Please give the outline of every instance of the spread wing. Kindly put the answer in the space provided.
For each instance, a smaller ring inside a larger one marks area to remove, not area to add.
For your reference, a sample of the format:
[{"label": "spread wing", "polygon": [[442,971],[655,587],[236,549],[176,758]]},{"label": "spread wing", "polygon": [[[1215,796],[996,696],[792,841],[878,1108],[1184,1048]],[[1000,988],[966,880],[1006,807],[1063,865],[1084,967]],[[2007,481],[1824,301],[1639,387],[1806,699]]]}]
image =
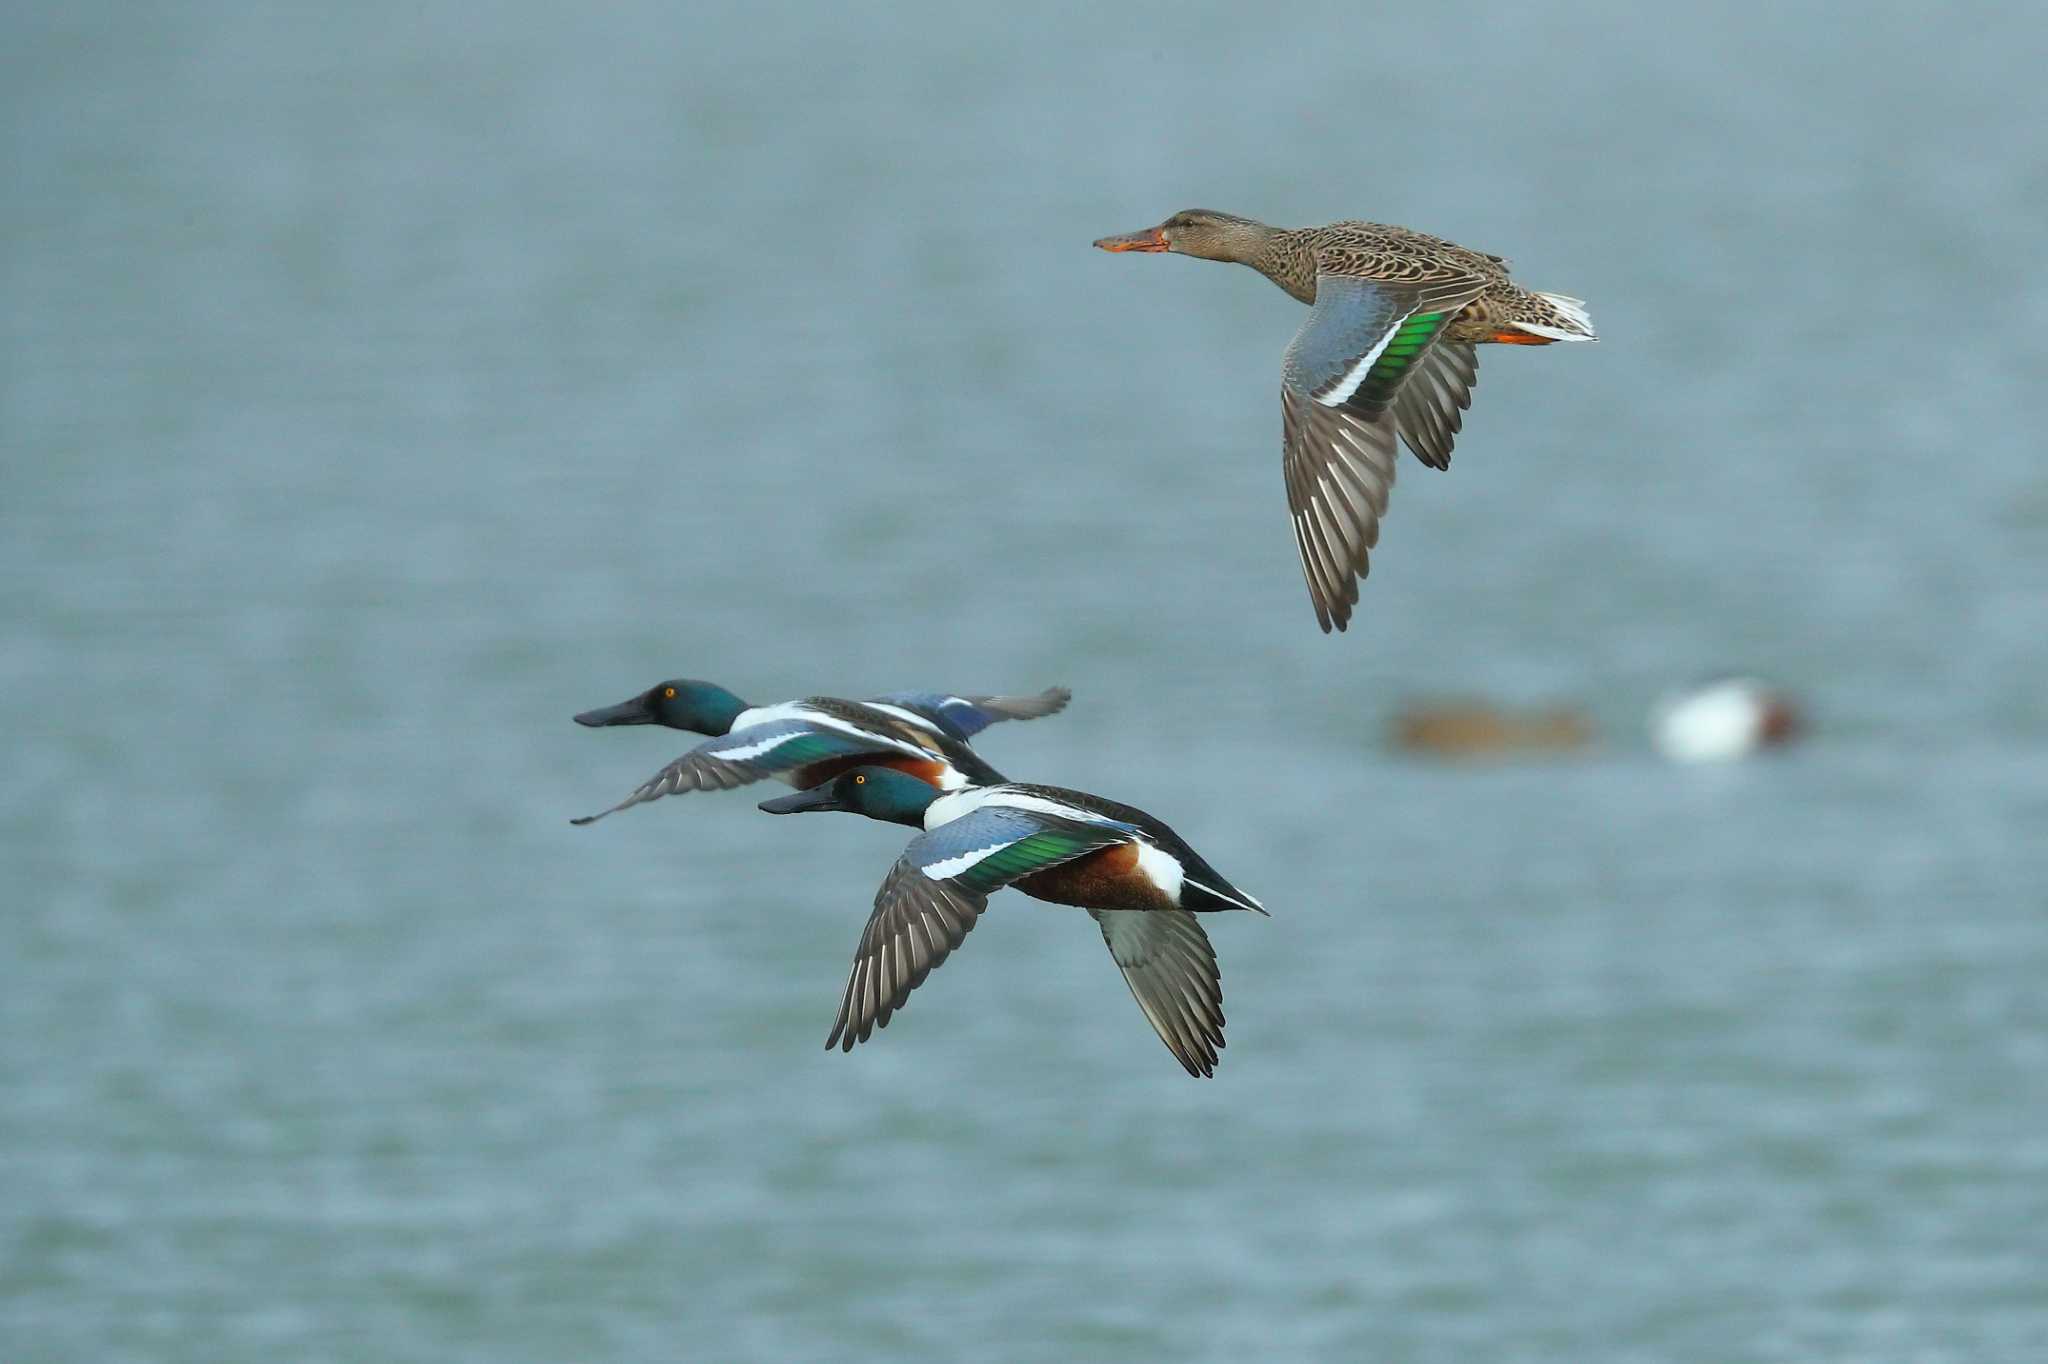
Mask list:
[{"label": "spread wing", "polygon": [[1072,695],[1066,687],[1053,687],[1034,695],[1018,696],[958,695],[927,691],[896,692],[870,699],[870,704],[888,705],[912,712],[948,730],[960,739],[969,739],[992,724],[1007,720],[1029,720],[1055,714],[1064,709]]},{"label": "spread wing", "polygon": [[1455,436],[1461,429],[1463,412],[1470,407],[1472,389],[1477,383],[1477,350],[1472,344],[1439,340],[1416,364],[1412,376],[1394,392],[1394,409],[1398,431],[1420,462],[1437,469],[1447,469]]},{"label": "spread wing", "polygon": [[1326,273],[1319,277],[1317,300],[1289,348],[1283,366],[1283,469],[1303,569],[1322,630],[1345,629],[1357,597],[1356,579],[1364,578],[1395,474],[1398,417],[1392,406],[1409,375],[1424,361],[1449,320],[1484,287],[1478,277],[1396,284]]},{"label": "spread wing", "polygon": [[837,1018],[825,1047],[847,1050],[869,1038],[970,932],[990,893],[1016,880],[1137,836],[1133,826],[999,806],[986,806],[914,838],[885,879],[862,935]]},{"label": "spread wing", "polygon": [[586,825],[615,812],[669,795],[704,790],[728,790],[781,775],[797,768],[826,759],[868,752],[893,753],[898,747],[879,740],[865,740],[849,732],[824,728],[800,719],[783,719],[733,732],[702,743],[668,765],[617,804],[595,814],[571,820],[574,825]]},{"label": "spread wing", "polygon": [[1193,914],[1184,910],[1090,911],[1143,1013],[1170,1050],[1192,1075],[1212,1077],[1224,1039],[1220,975],[1212,946]]}]

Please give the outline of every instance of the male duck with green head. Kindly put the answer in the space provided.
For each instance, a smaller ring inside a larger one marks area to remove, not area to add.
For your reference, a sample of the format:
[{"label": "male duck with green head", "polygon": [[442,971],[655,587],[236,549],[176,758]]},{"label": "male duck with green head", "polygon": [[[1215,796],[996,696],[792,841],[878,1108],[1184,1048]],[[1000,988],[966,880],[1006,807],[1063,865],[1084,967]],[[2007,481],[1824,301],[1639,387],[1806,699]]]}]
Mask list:
[{"label": "male duck with green head", "polygon": [[1064,709],[1072,693],[1061,686],[1030,696],[959,695],[930,691],[898,692],[860,702],[821,696],[753,708],[728,690],[706,680],[669,679],[624,702],[574,716],[584,726],[652,725],[715,736],[665,767],[616,806],[571,822],[582,826],[631,806],[681,792],[731,789],[772,777],[806,789],[861,764],[887,765],[942,790],[999,783],[1004,778],[973,752],[967,741],[994,722],[1044,717]]},{"label": "male duck with green head", "polygon": [[843,810],[919,829],[877,893],[827,1046],[848,1049],[869,1038],[967,935],[994,890],[1010,885],[1040,900],[1086,908],[1098,925],[1139,1006],[1166,1046],[1192,1075],[1211,1076],[1224,1043],[1220,980],[1215,954],[1194,913],[1226,909],[1266,913],[1258,901],[1233,887],[1168,826],[1143,811],[1086,793],[1055,787],[1007,783],[945,792],[892,768],[862,765],[812,789],[761,803],[771,813]]}]

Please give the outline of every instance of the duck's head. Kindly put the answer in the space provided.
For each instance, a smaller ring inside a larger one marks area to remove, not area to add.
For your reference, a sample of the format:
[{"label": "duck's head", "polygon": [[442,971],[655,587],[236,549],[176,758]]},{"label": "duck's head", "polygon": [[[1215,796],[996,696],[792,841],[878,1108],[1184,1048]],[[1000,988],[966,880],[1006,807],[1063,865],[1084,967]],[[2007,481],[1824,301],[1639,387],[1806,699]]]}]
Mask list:
[{"label": "duck's head", "polygon": [[649,724],[715,736],[727,734],[735,718],[747,708],[745,703],[728,691],[712,683],[691,679],[670,679],[620,704],[576,714],[575,722],[590,727]]},{"label": "duck's head", "polygon": [[759,808],[769,813],[780,814],[823,811],[844,811],[866,815],[873,819],[922,827],[924,812],[941,793],[920,779],[888,767],[866,766],[847,771],[831,781],[787,796],[761,802]]},{"label": "duck's head", "polygon": [[1093,245],[1109,252],[1170,252],[1214,260],[1249,262],[1275,230],[1249,219],[1211,210],[1189,209],[1176,213],[1156,227],[1098,239]]}]

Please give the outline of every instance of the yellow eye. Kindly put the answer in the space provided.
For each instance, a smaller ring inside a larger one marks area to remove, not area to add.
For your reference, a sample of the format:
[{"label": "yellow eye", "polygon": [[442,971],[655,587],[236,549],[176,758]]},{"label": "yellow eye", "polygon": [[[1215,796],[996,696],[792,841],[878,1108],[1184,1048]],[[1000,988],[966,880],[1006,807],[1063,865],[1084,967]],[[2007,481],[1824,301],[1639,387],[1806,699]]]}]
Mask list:
[{"label": "yellow eye", "polygon": [[677,693],[675,687],[665,687],[663,693],[664,699],[674,699]]},{"label": "yellow eye", "polygon": [[857,784],[865,784],[866,780],[865,776],[857,773],[855,780]]}]

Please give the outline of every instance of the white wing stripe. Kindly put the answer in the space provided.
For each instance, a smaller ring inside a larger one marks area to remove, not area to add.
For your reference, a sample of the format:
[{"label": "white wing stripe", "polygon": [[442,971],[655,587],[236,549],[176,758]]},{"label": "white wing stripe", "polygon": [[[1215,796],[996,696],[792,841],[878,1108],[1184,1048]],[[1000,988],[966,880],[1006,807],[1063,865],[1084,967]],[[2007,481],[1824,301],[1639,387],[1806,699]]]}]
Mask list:
[{"label": "white wing stripe", "polygon": [[[856,737],[871,745],[888,747],[900,752],[924,758],[932,758],[931,752],[910,741],[862,727],[832,715],[792,702],[757,708],[744,712],[736,719],[729,737],[742,738],[745,730],[774,721],[793,720]],[[920,720],[920,726],[929,730],[932,726]]]},{"label": "white wing stripe", "polygon": [[1121,825],[1122,822],[1100,813],[999,786],[969,787],[942,797],[927,808],[924,826],[927,830],[939,828],[986,806],[992,806],[1053,815],[1063,819],[1100,824]]},{"label": "white wing stripe", "polygon": [[948,879],[960,875],[994,854],[1024,840],[1025,835],[919,867],[922,874],[935,881]]},{"label": "white wing stripe", "polygon": [[771,751],[794,739],[805,737],[802,732],[778,734],[733,748],[713,750],[713,755],[722,760],[732,762],[743,761]]},{"label": "white wing stripe", "polygon": [[730,732],[736,732],[778,720],[808,720],[814,718],[814,713],[794,702],[787,702],[743,710],[733,721]]},{"label": "white wing stripe", "polygon": [[1412,312],[1394,320],[1376,344],[1354,364],[1335,387],[1314,396],[1316,401],[1326,407],[1340,407],[1353,396],[1372,367]]},{"label": "white wing stripe", "polygon": [[925,716],[889,704],[869,701],[861,703],[864,707],[885,713],[926,732],[939,733],[938,727]]}]

